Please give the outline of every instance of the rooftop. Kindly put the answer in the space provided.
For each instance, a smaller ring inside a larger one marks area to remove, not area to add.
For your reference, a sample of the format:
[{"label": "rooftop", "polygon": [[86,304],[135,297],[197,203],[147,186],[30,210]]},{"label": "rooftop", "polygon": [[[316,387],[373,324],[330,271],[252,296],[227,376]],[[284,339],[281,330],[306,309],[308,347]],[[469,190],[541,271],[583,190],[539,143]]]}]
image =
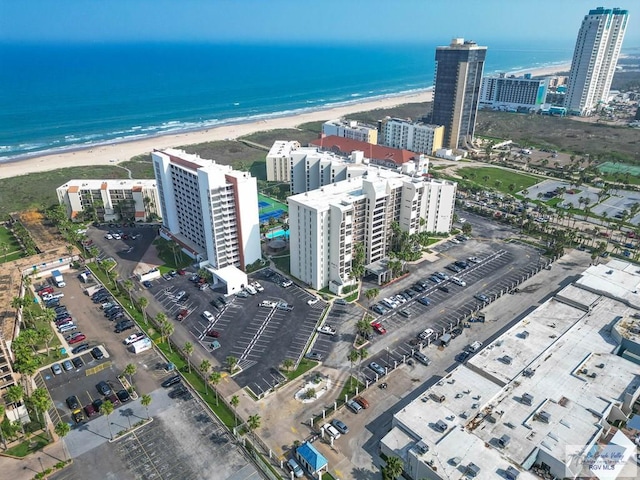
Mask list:
[{"label": "rooftop", "polygon": [[407,150],[397,149],[341,137],[337,136],[329,136],[314,140],[311,144],[319,147],[324,150],[330,150],[343,155],[349,155],[354,151],[360,151],[364,152],[364,156],[375,162],[393,163],[398,166],[402,165],[413,160],[416,154]]},{"label": "rooftop", "polygon": [[140,187],[145,188],[151,188],[156,186],[156,182],[155,179],[142,180],[140,179],[111,179],[107,180],[101,179],[93,179],[89,180],[85,179],[72,179],[57,188],[65,188],[71,193],[76,193],[82,190],[98,190],[103,189],[114,190],[118,189],[125,190],[135,190]]}]

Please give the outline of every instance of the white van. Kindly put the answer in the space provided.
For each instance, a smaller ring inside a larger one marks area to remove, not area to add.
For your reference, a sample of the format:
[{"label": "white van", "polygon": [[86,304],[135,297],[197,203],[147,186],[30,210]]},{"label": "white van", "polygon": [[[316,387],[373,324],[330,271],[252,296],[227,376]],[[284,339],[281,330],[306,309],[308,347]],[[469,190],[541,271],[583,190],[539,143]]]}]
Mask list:
[{"label": "white van", "polygon": [[72,323],[73,324],[69,324],[59,327],[59,333],[62,333],[60,334],[71,332],[77,330],[77,326]]}]

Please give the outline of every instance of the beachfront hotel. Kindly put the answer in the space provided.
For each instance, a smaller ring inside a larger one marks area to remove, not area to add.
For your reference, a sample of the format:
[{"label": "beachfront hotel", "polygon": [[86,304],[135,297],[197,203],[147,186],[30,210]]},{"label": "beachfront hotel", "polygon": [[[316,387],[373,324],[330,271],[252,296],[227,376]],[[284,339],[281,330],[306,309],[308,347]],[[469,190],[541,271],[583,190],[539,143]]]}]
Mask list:
[{"label": "beachfront hotel", "polygon": [[600,7],[592,10],[584,17],[581,25],[575,47],[564,106],[569,114],[584,116],[590,115],[608,101],[609,92],[615,71],[628,21],[628,11],[616,8],[606,8]]},{"label": "beachfront hotel", "polygon": [[180,150],[169,149],[151,152],[163,217],[162,235],[179,243],[185,252],[198,261],[214,275],[214,282],[222,281],[227,287],[227,294],[239,291],[248,282],[242,270],[261,258],[257,188],[257,180],[247,172],[233,170],[231,166],[217,164]]},{"label": "beachfront hotel", "polygon": [[290,268],[291,274],[313,288],[319,290],[327,287],[333,292],[339,294],[345,287],[355,282],[351,277],[351,269],[357,243],[364,246],[364,262],[368,273],[378,274],[379,282],[388,279],[389,272],[386,267],[393,233],[391,226],[396,221],[402,230],[412,234],[424,231],[435,232],[449,232],[452,224],[457,183],[445,181],[429,180],[421,176],[414,177],[390,170],[370,167],[365,175],[330,184],[320,188],[288,197],[290,248]]},{"label": "beachfront hotel", "polygon": [[140,222],[151,221],[162,218],[162,213],[155,180],[116,179],[112,180],[93,180],[80,179],[76,180],[70,180],[56,189],[59,204],[64,206],[70,219],[94,218],[100,221],[110,222],[123,220]]},{"label": "beachfront hotel", "polygon": [[433,106],[430,123],[445,126],[445,133],[443,147],[454,150],[472,147],[480,90],[487,47],[479,46],[474,41],[466,41],[461,38],[454,38],[449,46],[441,46],[436,49],[436,65]]},{"label": "beachfront hotel", "polygon": [[487,77],[483,77],[482,82],[479,104],[479,108],[485,108],[504,111],[514,111],[526,113],[537,111],[541,109],[546,102],[546,98],[548,87],[548,79],[532,79],[530,73],[523,76],[507,76],[503,73],[497,76]]},{"label": "beachfront hotel", "polygon": [[398,149],[405,149],[414,152],[430,155],[434,155],[436,151],[442,148],[443,144],[445,128],[440,125],[432,125],[421,122],[414,122],[402,119],[387,117],[379,122],[380,133],[379,138],[379,144]]},{"label": "beachfront hotel", "polygon": [[[514,480],[549,478],[638,478],[636,456],[640,419],[632,413],[639,409],[640,381],[637,368],[640,361],[640,304],[637,293],[640,288],[640,277],[634,264],[612,259],[608,263],[589,267],[581,276],[515,323],[505,332],[393,415],[390,430],[380,443],[380,451],[387,456],[398,456],[403,460],[405,477],[412,479],[445,480],[455,478],[503,478]],[[437,338],[430,349],[442,348]],[[498,317],[489,321],[505,321]]]},{"label": "beachfront hotel", "polygon": [[378,143],[378,129],[372,126],[360,124],[356,121],[348,121],[341,119],[337,120],[331,120],[324,123],[322,127],[322,136],[337,136],[374,144]]}]

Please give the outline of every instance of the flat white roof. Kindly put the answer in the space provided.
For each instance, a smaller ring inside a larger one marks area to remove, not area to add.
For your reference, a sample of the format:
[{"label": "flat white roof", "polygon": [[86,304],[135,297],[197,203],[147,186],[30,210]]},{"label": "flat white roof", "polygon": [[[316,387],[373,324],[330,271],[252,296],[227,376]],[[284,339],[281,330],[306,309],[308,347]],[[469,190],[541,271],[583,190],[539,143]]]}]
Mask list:
[{"label": "flat white roof", "polygon": [[[575,445],[585,448],[599,438],[603,428],[600,423],[613,406],[639,395],[640,381],[637,365],[614,354],[618,346],[611,336],[611,327],[622,317],[629,317],[638,311],[626,302],[569,285],[519,322],[480,352],[394,416],[393,424],[425,442],[431,448],[429,454],[439,457],[441,467],[447,471],[446,461],[457,456],[462,464],[474,463],[482,469],[496,464],[492,451],[518,465],[529,464],[528,459],[543,451],[562,462],[566,460],[566,450]],[[621,284],[629,286],[640,279],[627,265],[613,274],[599,271],[612,269],[606,265],[587,276],[600,282],[598,274],[616,277],[617,283],[599,285],[607,295],[618,293]],[[443,433],[433,426],[438,422],[445,422],[447,430]],[[506,435],[509,443],[501,447],[497,440]]]},{"label": "flat white roof", "polygon": [[136,186],[146,188],[156,188],[156,179],[77,179],[73,179],[58,187],[67,189],[71,187],[77,187],[81,190],[100,190],[105,183],[108,190],[129,190]]}]

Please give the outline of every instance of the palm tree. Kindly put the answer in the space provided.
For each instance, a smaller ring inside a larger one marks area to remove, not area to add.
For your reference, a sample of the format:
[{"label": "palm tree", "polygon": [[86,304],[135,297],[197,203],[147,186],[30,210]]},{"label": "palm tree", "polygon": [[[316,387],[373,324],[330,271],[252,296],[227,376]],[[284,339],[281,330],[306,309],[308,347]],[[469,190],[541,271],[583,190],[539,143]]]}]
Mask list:
[{"label": "palm tree", "polygon": [[373,329],[370,322],[370,318],[367,314],[365,317],[357,322],[356,327],[357,332],[363,337],[366,338],[370,335],[373,330]]},{"label": "palm tree", "polygon": [[290,371],[290,370],[294,365],[295,364],[293,360],[289,358],[287,358],[283,360],[282,365],[284,369],[288,372]]},{"label": "palm tree", "polygon": [[[70,431],[71,428],[68,423],[60,421],[55,427],[55,432],[60,438],[64,438]],[[67,458],[66,449],[62,449],[65,451],[65,461]]]},{"label": "palm tree", "polygon": [[37,413],[41,423],[48,436],[49,430],[45,424],[46,420],[44,413],[52,406],[52,402],[46,389],[42,388],[36,388],[31,395],[30,399]]},{"label": "palm tree", "polygon": [[141,309],[143,314],[143,318],[146,324],[146,309],[149,303],[148,299],[146,297],[142,296],[138,299],[138,304],[140,309]]},{"label": "palm tree", "polygon": [[373,300],[379,295],[380,291],[378,288],[371,288],[365,291],[365,296],[367,299],[370,305],[372,301]]},{"label": "palm tree", "polygon": [[386,465],[382,469],[382,474],[383,480],[394,480],[398,478],[402,474],[404,467],[404,463],[401,458],[395,456],[386,458]]},{"label": "palm tree", "polygon": [[[6,389],[5,397],[10,404],[15,404],[16,407],[19,407],[19,405],[22,401],[24,397],[24,388],[20,385],[12,385]],[[22,431],[23,436],[24,434],[24,426],[22,421],[18,420],[17,422]]]},{"label": "palm tree", "polygon": [[134,283],[130,280],[128,279],[123,282],[122,283],[123,288],[126,290],[129,296],[131,302],[133,303],[132,294],[132,292],[134,288]]},{"label": "palm tree", "polygon": [[172,322],[167,319],[165,319],[165,320],[160,326],[161,333],[162,337],[167,344],[170,350],[171,351],[172,351],[171,347],[171,343],[169,339],[169,338],[174,332],[175,328]]},{"label": "palm tree", "polygon": [[203,359],[201,363],[199,368],[202,373],[205,380],[205,392],[207,392],[207,383],[206,378],[209,371],[212,367],[211,363],[208,359]]},{"label": "palm tree", "polygon": [[100,413],[104,414],[106,417],[110,433],[110,439],[113,440],[113,436],[111,426],[109,419],[110,414],[112,414],[114,410],[114,406],[112,402],[109,400],[105,400],[101,406],[100,407]]},{"label": "palm tree", "polygon": [[128,376],[130,386],[132,386],[132,376],[136,374],[137,370],[137,368],[135,364],[131,363],[127,364],[123,372],[124,375]]},{"label": "palm tree", "polygon": [[194,351],[194,347],[192,343],[190,342],[186,342],[183,349],[188,363],[188,367],[189,373],[191,373],[190,356],[192,355]]},{"label": "palm tree", "polygon": [[216,405],[219,405],[218,393],[216,388],[220,381],[222,377],[221,373],[218,371],[214,371],[209,375],[208,380],[213,386],[213,388],[216,394]]},{"label": "palm tree", "polygon": [[[5,415],[5,406],[2,404],[0,404],[0,425],[1,425],[4,419]],[[7,447],[6,440],[3,433],[1,427],[0,430],[0,438],[2,441],[5,449],[5,451]]]},{"label": "palm tree", "polygon": [[358,350],[358,354],[360,362],[359,363],[360,369],[361,367],[363,359],[364,361],[369,355],[369,353],[367,349],[365,348],[360,348],[362,349]]},{"label": "palm tree", "polygon": [[358,360],[360,357],[358,350],[353,349],[349,352],[348,357],[349,362],[350,360],[351,367],[350,384],[350,388],[353,388],[353,373],[352,373],[354,365]]},{"label": "palm tree", "polygon": [[238,363],[238,359],[236,357],[232,356],[227,356],[226,361],[228,367],[231,374],[233,374],[234,371]]},{"label": "palm tree", "polygon": [[161,312],[157,314],[155,318],[155,322],[158,327],[160,327],[167,319],[166,315],[163,313]]},{"label": "palm tree", "polygon": [[261,423],[261,418],[259,415],[255,414],[250,416],[249,417],[247,421],[247,425],[250,431],[254,437],[255,439],[255,430],[256,430],[260,427]]},{"label": "palm tree", "polygon": [[141,405],[145,407],[147,414],[147,419],[149,419],[149,412],[148,408],[149,406],[152,402],[152,398],[149,394],[144,394],[141,399]]},{"label": "palm tree", "polygon": [[237,413],[237,408],[240,402],[239,398],[236,394],[230,399],[230,403],[233,408],[234,408],[235,426],[237,427],[238,420]]}]

